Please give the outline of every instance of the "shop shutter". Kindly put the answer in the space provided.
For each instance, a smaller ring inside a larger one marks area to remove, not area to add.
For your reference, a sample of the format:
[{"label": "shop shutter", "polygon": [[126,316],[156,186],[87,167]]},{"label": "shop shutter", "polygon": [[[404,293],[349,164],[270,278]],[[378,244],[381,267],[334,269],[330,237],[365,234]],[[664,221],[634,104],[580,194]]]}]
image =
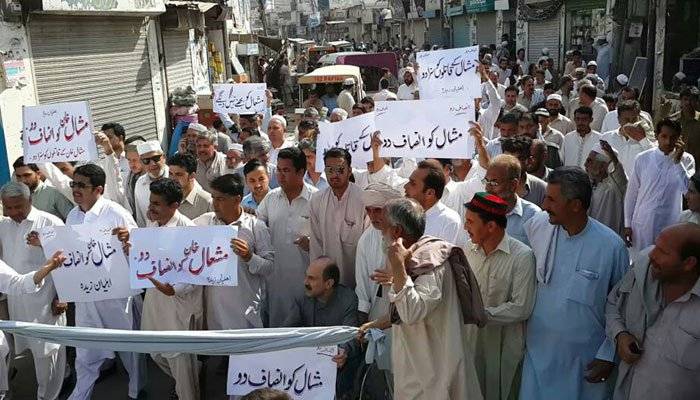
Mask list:
[{"label": "shop shutter", "polygon": [[469,25],[466,14],[452,17],[453,35],[453,47],[457,48],[462,47],[471,46],[471,42]]},{"label": "shop shutter", "polygon": [[495,12],[476,13],[476,33],[477,43],[481,46],[487,46],[491,44],[499,45],[501,41],[497,41],[496,28],[496,22],[497,20]]},{"label": "shop shutter", "polygon": [[124,126],[128,136],[140,135],[150,139],[157,139],[156,121],[148,50],[146,40],[147,32],[144,18],[80,16],[32,15],[30,21],[30,39],[35,79],[39,103],[47,103],[89,100],[94,123],[98,127],[107,122],[118,122]]},{"label": "shop shutter", "polygon": [[553,18],[541,21],[530,21],[528,24],[528,43],[527,60],[531,63],[537,63],[542,54],[542,49],[546,47],[549,51],[550,56],[554,59],[554,64],[556,68],[559,64],[560,36],[560,10]]},{"label": "shop shutter", "polygon": [[178,87],[193,86],[193,75],[191,53],[189,43],[189,31],[162,30],[162,33],[165,58],[165,64],[168,93]]}]

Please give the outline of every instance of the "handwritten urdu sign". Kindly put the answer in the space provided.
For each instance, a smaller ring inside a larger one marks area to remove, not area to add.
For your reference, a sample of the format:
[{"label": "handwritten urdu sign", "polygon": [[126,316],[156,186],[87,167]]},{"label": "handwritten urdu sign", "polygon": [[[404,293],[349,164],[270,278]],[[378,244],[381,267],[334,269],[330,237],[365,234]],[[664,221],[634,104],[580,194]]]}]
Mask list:
[{"label": "handwritten urdu sign", "polygon": [[137,289],[154,287],[149,277],[165,283],[187,283],[206,286],[237,286],[237,257],[231,248],[230,241],[237,236],[238,228],[231,226],[215,226],[211,227],[138,228],[131,231],[130,236],[131,247],[129,256],[131,288]]},{"label": "handwritten urdu sign", "polygon": [[247,115],[265,112],[267,107],[266,84],[262,83],[239,83],[235,84],[215,84],[213,98],[213,111],[217,113]]},{"label": "handwritten urdu sign", "polygon": [[243,395],[260,388],[270,388],[287,392],[294,400],[326,400],[335,398],[337,366],[331,359],[337,354],[337,346],[326,346],[322,347],[313,347],[297,348],[259,354],[251,354],[230,356],[229,361],[227,388],[227,395]]},{"label": "handwritten urdu sign", "polygon": [[86,161],[97,159],[97,149],[93,132],[93,124],[88,102],[71,102],[23,107],[23,147],[25,163],[53,162],[66,161]]},{"label": "handwritten urdu sign", "polygon": [[375,126],[381,133],[381,137],[384,143],[380,149],[380,156],[385,157],[444,158],[461,159],[472,158],[474,151],[474,141],[468,131],[469,127],[468,122],[474,114],[474,102],[463,103],[462,99],[435,99],[429,100],[387,101],[377,102],[375,108]]},{"label": "handwritten urdu sign", "polygon": [[375,113],[367,113],[359,116],[350,118],[334,123],[319,122],[319,134],[317,138],[316,149],[316,172],[324,172],[324,163],[323,156],[325,152],[331,148],[337,147],[344,148],[350,152],[352,159],[352,167],[363,169],[367,168],[367,163],[372,160],[372,155],[371,144],[372,134],[376,131],[375,126]]},{"label": "handwritten urdu sign", "polygon": [[89,225],[74,225],[72,226],[53,226],[40,229],[39,233],[44,253],[47,258],[60,249],[66,257],[65,263],[51,273],[60,301],[65,302],[89,302],[110,299],[124,298],[134,294],[129,285],[129,268],[120,242],[111,233],[111,228],[101,228]]},{"label": "handwritten urdu sign", "polygon": [[473,98],[481,97],[481,82],[477,67],[479,63],[479,51],[478,46],[461,48],[420,52],[416,56],[416,61],[419,67],[417,77],[417,82],[419,87],[420,99],[427,99],[448,98],[458,97],[473,103]]}]

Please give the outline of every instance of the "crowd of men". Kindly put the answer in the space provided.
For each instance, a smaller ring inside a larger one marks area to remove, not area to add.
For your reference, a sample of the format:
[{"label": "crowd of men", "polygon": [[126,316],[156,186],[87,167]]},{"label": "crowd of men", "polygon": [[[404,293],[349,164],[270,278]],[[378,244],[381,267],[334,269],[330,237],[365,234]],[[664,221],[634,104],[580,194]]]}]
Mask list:
[{"label": "crowd of men", "polygon": [[[45,226],[92,224],[110,228],[128,253],[132,228],[237,225],[238,235],[229,239],[238,260],[238,286],[225,287],[167,284],[150,277],[154,287],[130,298],[75,303],[74,326],[135,330],[247,329],[269,327],[358,326],[358,337],[340,346],[334,361],[338,365],[337,398],[410,399],[697,399],[700,387],[700,177],[694,173],[700,139],[700,107],[697,87],[682,88],[678,113],[655,121],[640,108],[636,90],[624,85],[612,96],[592,64],[584,65],[575,51],[561,75],[545,59],[527,75],[517,73],[517,61],[484,53],[480,70],[484,89],[475,123],[469,122],[477,151],[460,159],[385,159],[380,157],[381,132],[372,137],[372,160],[365,169],[353,168],[351,154],[341,147],[323,153],[324,170],[316,171],[316,144],[321,118],[336,121],[373,111],[374,101],[419,99],[413,68],[407,65],[397,94],[383,81],[376,96],[343,101],[323,116],[324,106],[309,106],[295,130],[282,115],[224,115],[211,129],[193,121],[171,155],[158,142],[129,136],[119,123],[105,124],[95,137],[102,157],[90,163],[26,164],[21,157],[13,163],[15,180],[0,188],[4,217],[0,222],[2,259],[11,269],[0,263],[0,290],[8,294],[9,319],[64,326],[66,305],[59,303],[48,273],[62,264],[60,253],[46,261],[36,231]],[[76,383],[69,400],[90,399],[104,362],[118,355],[129,375],[128,396],[136,399],[145,386],[145,354],[76,348]],[[66,347],[15,335],[14,353],[31,352],[36,370],[38,399],[56,399],[66,372]],[[200,399],[198,356],[181,352],[149,355],[175,382],[173,398]],[[1,362],[0,390],[7,390],[7,366]]]}]

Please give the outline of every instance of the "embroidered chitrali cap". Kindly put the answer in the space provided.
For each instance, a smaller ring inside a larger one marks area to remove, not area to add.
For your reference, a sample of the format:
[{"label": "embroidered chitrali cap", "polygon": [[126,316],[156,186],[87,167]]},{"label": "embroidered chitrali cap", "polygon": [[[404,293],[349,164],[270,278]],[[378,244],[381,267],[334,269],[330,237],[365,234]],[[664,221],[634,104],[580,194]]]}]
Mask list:
[{"label": "embroidered chitrali cap", "polygon": [[508,207],[508,203],[498,196],[484,192],[479,192],[474,195],[471,201],[465,204],[465,207],[470,210],[477,212],[482,212],[497,216],[506,216]]}]

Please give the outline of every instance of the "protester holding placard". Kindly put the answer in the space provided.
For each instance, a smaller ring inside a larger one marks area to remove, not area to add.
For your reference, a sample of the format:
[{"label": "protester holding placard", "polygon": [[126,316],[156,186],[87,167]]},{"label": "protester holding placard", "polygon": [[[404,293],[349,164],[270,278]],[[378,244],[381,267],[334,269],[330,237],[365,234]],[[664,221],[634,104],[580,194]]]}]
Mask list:
[{"label": "protester holding placard", "polygon": [[[36,239],[36,232],[44,227],[64,225],[62,221],[49,213],[39,210],[32,206],[29,186],[19,182],[11,182],[0,188],[0,194],[4,215],[8,217],[0,220],[0,244],[4,261],[10,265],[20,274],[34,273],[45,264],[46,259]],[[37,382],[37,398],[54,399],[59,395],[65,372],[66,358],[65,346],[14,335],[14,353],[19,355],[29,350],[33,358]],[[7,302],[10,320],[36,322],[57,326],[66,326],[65,310],[67,305],[58,302],[54,281],[48,278],[42,287],[34,291],[21,294],[8,294]]]},{"label": "protester holding placard", "polygon": [[280,150],[276,174],[281,186],[269,192],[257,209],[257,216],[269,227],[272,243],[275,250],[274,273],[266,277],[267,296],[266,307],[266,327],[282,327],[291,305],[290,300],[303,295],[303,281],[304,273],[309,263],[309,242],[311,233],[310,216],[310,202],[313,194],[319,190],[304,181],[307,163],[304,153],[300,149],[293,147]]},{"label": "protester holding placard", "polygon": [[231,245],[238,258],[238,279],[237,286],[206,286],[205,291],[207,325],[209,329],[242,329],[263,327],[261,315],[265,291],[264,278],[273,271],[274,252],[270,239],[270,232],[266,225],[254,215],[246,213],[241,206],[244,185],[240,175],[228,174],[214,179],[211,184],[214,212],[204,214],[193,221],[197,226],[233,225],[238,227],[238,236],[232,239]]},{"label": "protester holding placard", "polygon": [[[91,163],[76,168],[71,184],[74,200],[77,205],[69,214],[65,224],[70,225],[88,224],[106,229],[126,228],[131,229],[136,228],[136,224],[129,212],[118,204],[103,197],[104,188],[106,180],[105,172],[98,166]],[[139,328],[142,305],[141,296],[131,296],[127,298],[105,300],[90,302],[75,302],[75,326],[134,330]],[[95,382],[100,374],[100,368],[105,360],[114,358],[115,354],[111,351],[77,348],[75,365],[76,373],[76,385],[69,400],[87,400],[91,397]],[[135,399],[146,384],[145,379],[146,366],[144,356],[136,353],[118,352],[129,377],[128,397]]]},{"label": "protester holding placard", "polygon": [[[109,138],[103,132],[98,132],[94,134],[94,139],[99,147],[103,149],[103,157],[96,157],[89,162],[97,165],[106,172],[106,181],[103,195],[108,199],[114,201],[128,210],[130,210],[129,202],[126,196],[119,163],[114,155]],[[56,162],[54,163],[38,163],[37,166],[48,182],[60,192],[68,199],[72,198],[72,190],[70,186],[72,179],[70,171],[76,165],[75,162]]]},{"label": "protester holding placard", "polygon": [[[285,321],[284,326],[289,327],[346,326],[358,326],[357,311],[358,300],[353,290],[339,283],[340,271],[334,260],[323,256],[311,262],[306,271],[304,281],[305,295],[292,299],[292,307]],[[336,399],[350,399],[353,381],[358,362],[360,351],[358,342],[354,339],[339,346],[339,352],[332,360],[338,365],[339,373],[336,388]]]},{"label": "protester holding placard", "polygon": [[[141,330],[200,330],[203,325],[203,286],[180,283],[173,284],[163,283],[154,278],[148,277],[155,287],[147,289],[143,305],[143,313],[141,321]],[[148,227],[175,227],[196,226],[190,219],[179,213],[178,209],[183,198],[182,188],[173,180],[168,177],[150,183],[150,200],[148,214]],[[184,400],[199,400],[199,365],[196,355],[184,353],[150,353],[153,359],[163,371],[175,379],[175,392],[178,398]],[[129,230],[123,227],[118,233],[119,238],[129,249]]]}]

